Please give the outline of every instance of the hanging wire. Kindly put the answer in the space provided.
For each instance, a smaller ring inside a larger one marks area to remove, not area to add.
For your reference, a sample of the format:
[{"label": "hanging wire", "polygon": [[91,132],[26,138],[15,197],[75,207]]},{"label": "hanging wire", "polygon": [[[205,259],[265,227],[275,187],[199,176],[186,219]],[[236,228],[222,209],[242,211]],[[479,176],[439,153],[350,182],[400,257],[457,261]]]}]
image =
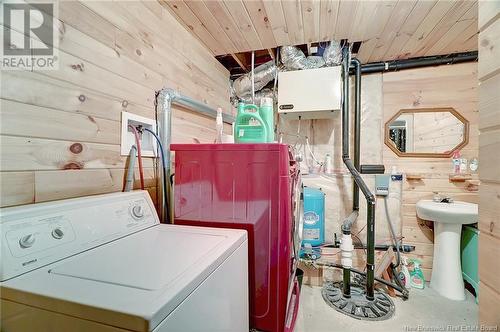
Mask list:
[{"label": "hanging wire", "polygon": [[255,104],[255,79],[254,75],[255,59],[255,51],[252,51],[251,56],[251,80],[252,98],[252,104]]},{"label": "hanging wire", "polygon": [[144,177],[142,160],[141,145],[141,139],[140,135],[138,131],[134,126],[130,124],[128,126],[132,131],[134,135],[137,149],[137,153],[139,169],[140,179],[141,189],[144,190]]},{"label": "hanging wire", "polygon": [[[149,132],[156,140],[158,144],[158,149],[160,153],[160,157],[163,168],[163,181],[162,188],[163,196],[168,203],[168,198],[167,196],[169,191],[168,189],[169,183],[167,178],[168,178],[166,161],[165,157],[165,153],[160,137],[153,131],[148,128],[141,128],[145,131]],[[167,223],[170,223],[170,219],[169,206],[170,205],[166,204],[166,209],[165,218]]]}]

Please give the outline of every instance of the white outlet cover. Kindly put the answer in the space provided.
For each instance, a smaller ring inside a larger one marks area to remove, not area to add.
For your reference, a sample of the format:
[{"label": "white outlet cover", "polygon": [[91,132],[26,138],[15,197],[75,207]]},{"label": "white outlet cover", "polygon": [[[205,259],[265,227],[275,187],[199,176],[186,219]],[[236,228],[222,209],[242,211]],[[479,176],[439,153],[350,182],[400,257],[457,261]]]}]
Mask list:
[{"label": "white outlet cover", "polygon": [[[152,131],[156,133],[156,122],[155,120],[131,113],[127,112],[121,112],[121,156],[129,156],[132,145],[135,145],[135,137],[132,131],[128,127],[129,124],[138,125],[142,125],[143,127],[151,129]],[[141,142],[141,152],[142,156],[149,157],[155,157],[156,145],[156,141],[154,137],[148,132],[143,132]]]}]

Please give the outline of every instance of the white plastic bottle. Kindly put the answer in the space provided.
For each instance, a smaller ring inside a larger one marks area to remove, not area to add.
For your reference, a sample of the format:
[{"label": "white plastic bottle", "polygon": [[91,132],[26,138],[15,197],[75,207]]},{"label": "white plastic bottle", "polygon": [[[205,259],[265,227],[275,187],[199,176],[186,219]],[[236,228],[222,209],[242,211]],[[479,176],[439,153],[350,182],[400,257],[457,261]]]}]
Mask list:
[{"label": "white plastic bottle", "polygon": [[223,126],[222,109],[220,108],[217,109],[216,124],[216,143],[222,143],[223,131]]},{"label": "white plastic bottle", "polygon": [[460,174],[461,170],[461,155],[459,150],[458,150],[454,152],[452,156],[452,166],[453,166],[452,170],[454,174]]},{"label": "white plastic bottle", "polygon": [[408,262],[406,257],[405,256],[401,256],[401,269],[398,276],[401,281],[405,287],[409,287],[410,285],[410,275],[407,265],[408,267]]},{"label": "white plastic bottle", "polygon": [[333,172],[333,167],[332,158],[330,154],[328,152],[325,156],[325,165],[324,172],[327,174],[332,174]]}]

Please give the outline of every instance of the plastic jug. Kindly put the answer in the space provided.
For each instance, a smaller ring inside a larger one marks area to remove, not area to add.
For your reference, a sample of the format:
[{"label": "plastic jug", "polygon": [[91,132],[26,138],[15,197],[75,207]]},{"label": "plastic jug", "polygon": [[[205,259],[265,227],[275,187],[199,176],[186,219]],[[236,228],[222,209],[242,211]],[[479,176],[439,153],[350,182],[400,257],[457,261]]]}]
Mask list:
[{"label": "plastic jug", "polygon": [[267,142],[268,135],[267,126],[260,114],[259,109],[256,105],[250,104],[238,103],[238,112],[234,129],[234,138],[236,143],[263,143]]},{"label": "plastic jug", "polygon": [[261,99],[260,113],[259,111],[261,117],[264,121],[266,125],[267,131],[267,137],[266,142],[274,142],[275,137],[274,136],[274,117],[273,100],[274,99],[265,97]]}]

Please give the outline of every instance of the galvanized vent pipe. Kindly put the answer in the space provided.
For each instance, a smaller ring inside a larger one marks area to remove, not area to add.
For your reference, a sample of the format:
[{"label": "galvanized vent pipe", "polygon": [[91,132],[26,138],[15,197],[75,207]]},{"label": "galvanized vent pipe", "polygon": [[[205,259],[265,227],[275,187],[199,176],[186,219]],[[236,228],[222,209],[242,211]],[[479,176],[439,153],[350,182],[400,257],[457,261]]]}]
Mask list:
[{"label": "galvanized vent pipe", "polygon": [[[158,193],[161,203],[159,207],[160,221],[168,223],[173,219],[173,209],[171,195],[171,188],[170,183],[171,169],[170,150],[172,127],[172,104],[181,106],[187,109],[205,116],[216,118],[217,114],[217,110],[209,106],[204,103],[181,94],[176,90],[168,88],[164,88],[156,93],[156,100],[157,132],[164,148],[165,164],[165,168],[162,173],[159,167],[157,176],[158,182],[158,187],[162,189]],[[229,124],[234,123],[234,117],[227,114],[223,114],[223,121]]]}]

